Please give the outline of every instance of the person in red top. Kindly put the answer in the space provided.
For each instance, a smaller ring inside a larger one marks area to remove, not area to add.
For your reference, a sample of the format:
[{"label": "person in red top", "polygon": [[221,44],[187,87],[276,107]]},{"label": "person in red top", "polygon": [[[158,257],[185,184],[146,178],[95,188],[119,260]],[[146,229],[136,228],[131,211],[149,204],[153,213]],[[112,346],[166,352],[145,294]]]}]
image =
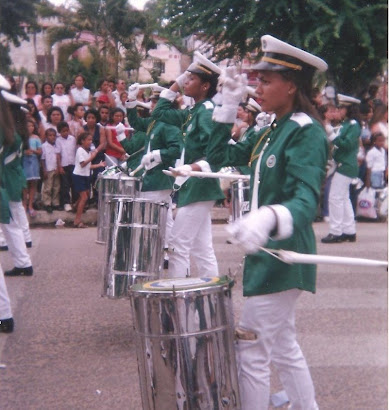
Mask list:
[{"label": "person in red top", "polygon": [[119,107],[111,111],[109,124],[106,130],[107,141],[106,154],[114,164],[119,165],[126,159],[126,153],[124,149],[118,140],[116,130],[109,127],[116,127],[119,123],[123,123],[124,119],[124,113]]}]

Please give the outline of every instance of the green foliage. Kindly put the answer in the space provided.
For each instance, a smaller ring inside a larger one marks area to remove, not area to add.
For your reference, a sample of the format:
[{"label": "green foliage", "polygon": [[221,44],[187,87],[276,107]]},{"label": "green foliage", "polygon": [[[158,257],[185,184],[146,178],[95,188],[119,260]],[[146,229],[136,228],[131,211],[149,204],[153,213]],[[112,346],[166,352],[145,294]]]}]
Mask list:
[{"label": "green foliage", "polygon": [[364,87],[381,71],[387,57],[387,2],[383,0],[324,0],[259,0],[208,0],[204,2],[196,0],[157,0],[157,6],[161,16],[167,19],[168,23],[165,28],[174,36],[183,37],[195,33],[201,35],[210,44],[217,59],[250,57],[253,53],[257,55],[260,45],[260,37],[265,34],[269,34],[309,51],[325,59],[329,65],[329,79],[335,83],[339,90],[348,93],[357,92]]},{"label": "green foliage", "polygon": [[8,72],[10,65],[11,67],[12,62],[9,56],[9,46],[0,43],[0,63],[1,71],[2,73],[7,72]]}]

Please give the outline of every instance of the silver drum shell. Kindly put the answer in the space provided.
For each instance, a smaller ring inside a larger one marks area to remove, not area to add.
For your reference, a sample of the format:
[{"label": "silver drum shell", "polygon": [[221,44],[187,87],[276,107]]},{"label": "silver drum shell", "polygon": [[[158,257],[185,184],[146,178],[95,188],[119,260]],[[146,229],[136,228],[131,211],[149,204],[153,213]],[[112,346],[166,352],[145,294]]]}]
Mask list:
[{"label": "silver drum shell", "polygon": [[99,177],[97,184],[98,188],[98,208],[97,231],[97,236],[96,243],[105,244],[107,240],[109,227],[109,201],[116,197],[134,198],[139,197],[141,188],[141,182],[140,178],[130,177],[125,174],[116,174],[116,177],[112,176],[105,176]]},{"label": "silver drum shell", "polygon": [[245,214],[249,212],[250,208],[250,181],[244,180],[236,180],[231,185],[231,189],[232,217],[233,221],[240,218]]},{"label": "silver drum shell", "polygon": [[105,264],[103,268],[103,289],[102,296],[107,296],[111,298],[128,298],[129,287],[139,282],[158,279],[163,266],[163,252],[168,205],[163,202],[154,202],[150,200],[138,198],[114,198],[109,203],[109,228],[107,241],[105,247]]},{"label": "silver drum shell", "polygon": [[240,409],[240,403],[233,335],[234,325],[230,283],[206,288],[167,292],[147,292],[131,289],[130,292],[137,347],[138,364],[143,410],[196,409],[202,410],[225,409]]}]

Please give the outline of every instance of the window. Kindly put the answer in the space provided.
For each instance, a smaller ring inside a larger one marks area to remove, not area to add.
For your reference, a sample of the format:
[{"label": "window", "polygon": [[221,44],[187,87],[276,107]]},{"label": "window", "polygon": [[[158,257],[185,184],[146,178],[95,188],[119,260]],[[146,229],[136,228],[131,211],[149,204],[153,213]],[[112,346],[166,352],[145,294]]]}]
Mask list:
[{"label": "window", "polygon": [[37,62],[36,60],[37,68],[37,72],[40,73],[45,73],[54,72],[54,56],[52,55],[37,55]]}]

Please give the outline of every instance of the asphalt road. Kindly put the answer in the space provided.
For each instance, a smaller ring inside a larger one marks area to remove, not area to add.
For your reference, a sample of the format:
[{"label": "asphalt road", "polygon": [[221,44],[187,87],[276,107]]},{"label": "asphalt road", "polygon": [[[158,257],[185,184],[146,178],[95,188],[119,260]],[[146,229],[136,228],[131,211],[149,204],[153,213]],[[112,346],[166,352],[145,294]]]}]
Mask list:
[{"label": "asphalt road", "polygon": [[[0,334],[0,410],[61,409],[141,409],[141,405],[130,303],[126,300],[111,300],[100,296],[102,288],[102,266],[104,262],[104,247],[95,243],[97,228],[79,229],[53,229],[34,228],[31,253],[34,269],[34,277],[6,278],[12,302],[16,327],[13,334]],[[297,317],[298,338],[310,367],[316,390],[320,410],[382,410],[388,408],[387,377],[387,273],[385,269],[334,265],[319,265],[317,295],[304,293],[298,302]],[[358,242],[333,245],[318,244],[318,253],[387,260],[387,223],[357,223]],[[237,283],[233,290],[234,312],[238,319],[243,299],[241,295],[241,267],[242,253],[236,246],[225,244],[224,225],[213,225],[214,244],[221,272],[236,274]],[[13,268],[8,252],[1,252],[0,258],[3,270]],[[315,228],[318,239],[327,233],[326,223],[316,223]],[[282,389],[275,373],[272,377],[272,393]]]}]

